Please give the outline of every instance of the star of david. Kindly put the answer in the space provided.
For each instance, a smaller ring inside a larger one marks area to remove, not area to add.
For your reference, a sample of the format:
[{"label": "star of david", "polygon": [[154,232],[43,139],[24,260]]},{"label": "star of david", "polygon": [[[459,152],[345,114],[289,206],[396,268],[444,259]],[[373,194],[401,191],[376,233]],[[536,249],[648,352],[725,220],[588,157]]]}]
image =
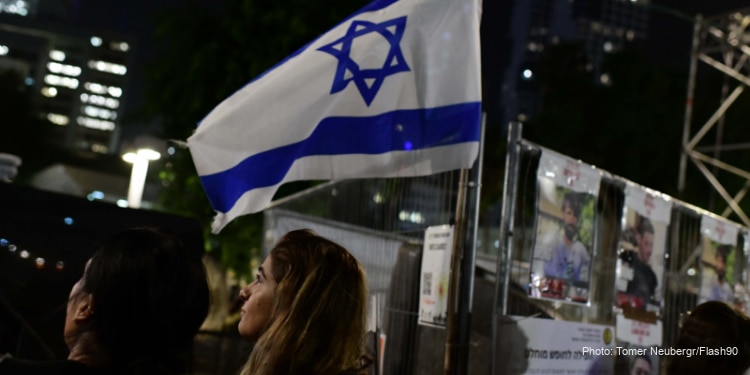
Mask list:
[{"label": "star of david", "polygon": [[[353,21],[345,35],[329,44],[322,46],[318,50],[332,55],[337,58],[338,63],[330,95],[344,90],[352,80],[368,106],[372,103],[386,77],[401,72],[410,71],[400,47],[400,43],[406,26],[406,16],[378,23],[366,21]],[[390,47],[382,68],[370,69],[360,69],[359,65],[350,56],[352,42],[357,38],[372,33],[378,33],[388,41]]]}]

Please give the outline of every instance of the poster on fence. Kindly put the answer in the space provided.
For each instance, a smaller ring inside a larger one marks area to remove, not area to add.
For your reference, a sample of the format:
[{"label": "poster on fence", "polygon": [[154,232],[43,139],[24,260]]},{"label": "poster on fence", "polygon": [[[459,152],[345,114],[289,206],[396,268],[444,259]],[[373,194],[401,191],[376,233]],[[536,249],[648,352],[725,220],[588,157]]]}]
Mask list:
[{"label": "poster on fence", "polygon": [[616,296],[615,303],[618,308],[627,308],[647,311],[658,315],[662,304],[664,265],[667,228],[670,222],[671,206],[671,200],[663,197],[659,194],[629,183],[624,190],[625,196],[622,223],[622,232],[618,248],[615,284]]},{"label": "poster on fence", "polygon": [[629,343],[616,341],[616,349],[617,355],[614,360],[614,375],[655,375],[659,374],[660,364],[659,347],[634,345]]},{"label": "poster on fence", "polygon": [[616,314],[616,339],[621,343],[626,343],[632,345],[653,347],[657,347],[662,345],[662,338],[663,326],[661,320],[656,320],[653,322],[647,322],[638,320],[630,319],[621,314]]},{"label": "poster on fence", "polygon": [[595,207],[601,176],[599,172],[592,167],[545,149],[543,149],[537,174],[538,186],[537,211],[531,269],[529,294],[533,297],[588,304],[595,225]]},{"label": "poster on fence", "polygon": [[453,226],[449,225],[427,227],[425,232],[421,270],[420,285],[419,313],[418,324],[436,327],[445,327],[447,315],[447,304],[451,259],[453,244]]},{"label": "poster on fence", "polygon": [[[617,349],[614,344],[613,327],[611,326],[537,318],[521,317],[512,317],[521,331],[517,334],[525,336],[524,356],[526,361],[523,365],[515,367],[524,371],[513,372],[526,375],[545,374],[598,375],[612,375],[614,371],[614,360]],[[507,345],[515,345],[508,341]]]},{"label": "poster on fence", "polygon": [[701,219],[701,283],[699,299],[699,303],[715,300],[727,302],[731,304],[735,303],[734,293],[735,275],[734,268],[737,253],[736,249],[739,229],[737,225],[725,220],[707,215],[703,215]]}]

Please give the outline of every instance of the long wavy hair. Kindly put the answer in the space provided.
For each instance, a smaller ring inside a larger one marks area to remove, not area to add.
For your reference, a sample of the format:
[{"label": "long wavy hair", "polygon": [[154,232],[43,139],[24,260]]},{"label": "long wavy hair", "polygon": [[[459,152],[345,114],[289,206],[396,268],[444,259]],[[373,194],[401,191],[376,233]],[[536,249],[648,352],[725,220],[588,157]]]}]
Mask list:
[{"label": "long wavy hair", "polygon": [[365,346],[367,310],[367,290],[365,273],[358,261],[343,247],[309,230],[294,230],[283,236],[270,253],[272,273],[278,285],[275,291],[272,317],[241,372],[242,375],[328,375],[356,373],[369,364],[364,353]]}]

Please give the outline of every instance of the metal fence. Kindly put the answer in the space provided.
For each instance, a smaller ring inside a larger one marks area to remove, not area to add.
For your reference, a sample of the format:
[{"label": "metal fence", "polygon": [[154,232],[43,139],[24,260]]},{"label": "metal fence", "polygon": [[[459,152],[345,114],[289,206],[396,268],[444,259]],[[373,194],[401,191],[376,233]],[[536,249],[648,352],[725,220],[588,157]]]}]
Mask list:
[{"label": "metal fence", "polygon": [[[349,249],[362,264],[367,274],[370,293],[377,301],[374,313],[381,333],[386,339],[381,361],[372,372],[387,374],[433,374],[442,372],[444,352],[445,330],[417,325],[419,276],[424,232],[428,226],[447,224],[453,222],[458,180],[458,171],[417,178],[350,180],[324,184],[278,202],[265,211],[264,225],[266,232],[264,255],[282,235],[292,229],[309,228]],[[373,342],[370,349],[377,353],[379,346]]]},{"label": "metal fence", "polygon": [[[662,261],[664,269],[663,277],[658,283],[664,287],[659,312],[654,316],[647,316],[618,306],[616,299],[615,279],[618,255],[622,253],[624,193],[625,185],[646,188],[600,169],[601,181],[595,205],[595,235],[591,251],[593,268],[590,290],[590,298],[588,304],[562,303],[556,300],[529,298],[529,289],[533,244],[539,219],[539,181],[537,173],[541,154],[547,149],[522,139],[519,131],[509,143],[509,177],[506,187],[506,202],[513,214],[503,218],[501,233],[504,229],[505,252],[499,254],[500,274],[498,278],[495,312],[498,323],[496,336],[512,334],[506,327],[508,317],[540,317],[558,320],[615,326],[618,315],[654,324],[654,319],[662,324],[662,347],[672,347],[677,336],[681,318],[701,301],[702,270],[709,268],[703,255],[705,239],[702,235],[701,218],[705,216],[734,225],[738,228],[733,261],[727,262],[727,278],[733,289],[733,296],[729,302],[742,310],[748,311],[747,276],[746,264],[748,247],[745,239],[749,229],[730,222],[707,211],[670,197],[665,197],[671,201],[671,217],[666,236],[666,246]],[[513,367],[525,368],[523,363],[508,366],[507,361],[525,362],[526,358],[501,355],[494,365],[495,373],[511,373],[507,369]],[[661,370],[652,373],[664,373],[665,358],[654,358]],[[616,359],[612,373],[621,373],[617,363],[627,359]],[[623,345],[632,345],[626,341]]]},{"label": "metal fence", "polygon": [[[539,181],[536,174],[544,148],[522,139],[519,131],[510,139],[504,202],[488,206],[488,212],[467,223],[476,273],[470,286],[469,314],[470,332],[467,370],[469,374],[524,374],[527,368],[523,339],[514,323],[520,318],[542,318],[615,327],[618,316],[625,315],[630,319],[662,322],[662,347],[673,345],[681,316],[698,304],[702,270],[705,266],[701,256],[701,217],[722,218],[671,197],[671,219],[666,231],[666,247],[662,258],[663,274],[659,281],[662,291],[658,313],[646,316],[617,305],[615,285],[623,231],[624,188],[637,184],[599,169],[601,180],[594,205],[593,244],[590,250],[592,274],[587,304],[531,297],[529,292],[533,246],[539,221]],[[382,363],[377,370],[385,374],[443,374],[446,330],[417,324],[422,241],[427,226],[448,224],[453,221],[458,183],[458,171],[433,176],[414,178],[354,180],[327,183],[277,202],[265,212],[266,253],[280,236],[289,230],[304,227],[313,229],[350,249],[366,268],[372,294],[377,296],[378,325],[386,338]],[[729,265],[734,285],[734,304],[741,308],[748,307],[746,262],[748,247],[744,240],[749,230],[738,225],[737,257]],[[473,179],[475,191],[480,181]]]}]

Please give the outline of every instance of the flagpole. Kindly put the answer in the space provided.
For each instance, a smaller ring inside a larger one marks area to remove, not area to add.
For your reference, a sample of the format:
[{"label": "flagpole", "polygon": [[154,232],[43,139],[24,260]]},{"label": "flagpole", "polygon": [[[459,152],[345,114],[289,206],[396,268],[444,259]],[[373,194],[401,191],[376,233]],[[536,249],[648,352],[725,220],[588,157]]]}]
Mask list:
[{"label": "flagpole", "polygon": [[[468,366],[470,330],[476,246],[482,166],[485,124],[486,117],[483,113],[480,131],[480,138],[477,162],[474,169],[461,169],[459,178],[454,225],[453,249],[449,279],[448,301],[446,323],[446,331],[444,375],[462,375],[468,373]],[[467,243],[466,228],[466,203],[469,192],[468,186],[474,188],[475,192],[472,196],[474,202],[473,213],[473,230],[470,243]],[[471,173],[473,181],[469,181]]]}]

